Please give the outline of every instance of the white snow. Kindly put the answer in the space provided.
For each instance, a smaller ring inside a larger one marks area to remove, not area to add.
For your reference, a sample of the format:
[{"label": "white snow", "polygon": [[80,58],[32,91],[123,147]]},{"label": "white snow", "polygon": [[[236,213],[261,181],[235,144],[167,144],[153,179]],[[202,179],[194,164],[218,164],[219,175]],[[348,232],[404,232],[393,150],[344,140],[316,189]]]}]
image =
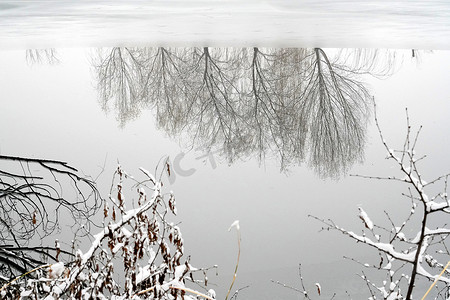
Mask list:
[{"label": "white snow", "polygon": [[369,217],[368,216],[366,212],[360,207],[358,207],[359,211],[360,211],[359,216],[363,221],[365,225],[368,229],[373,230],[373,223]]},{"label": "white snow", "polygon": [[160,195],[160,189],[161,185],[156,182],[154,194],[151,200],[148,201],[139,207],[128,211],[124,214],[122,220],[116,223],[111,223],[98,234],[94,235],[94,239],[90,248],[87,252],[83,254],[79,249],[76,256],[80,258],[80,266],[73,269],[71,273],[68,281],[65,286],[61,288],[62,290],[71,283],[75,280],[85,267],[88,260],[93,256],[95,251],[100,247],[103,240],[107,237],[110,232],[114,232],[121,229],[123,234],[132,234],[123,227],[125,225],[139,214],[151,208],[157,196]]},{"label": "white snow", "polygon": [[117,253],[122,247],[123,247],[124,243],[117,243],[114,247],[112,251],[113,254]]},{"label": "white snow", "polygon": [[235,220],[231,225],[228,230],[228,231],[232,231],[230,230],[234,227],[237,227],[235,228],[239,231],[240,230],[239,221],[240,220]]},{"label": "white snow", "polygon": [[[423,268],[421,264],[418,264],[417,267],[417,273],[425,277],[427,277],[433,280],[435,280],[440,276],[436,275],[432,275],[427,271]],[[450,278],[449,278],[442,276],[439,279],[439,280],[447,283],[450,284]]]},{"label": "white snow", "polygon": [[403,232],[399,232],[398,231],[397,236],[400,241],[406,241],[406,238]]},{"label": "white snow", "polygon": [[181,279],[183,274],[186,270],[186,265],[183,264],[175,267],[175,272],[174,276],[175,280],[179,280]]},{"label": "white snow", "polygon": [[123,227],[122,226],[121,231],[122,233],[125,237],[130,238],[132,235],[132,233],[125,228]]},{"label": "white snow", "polygon": [[[429,228],[426,227],[424,233],[425,236],[439,235],[442,234],[450,234],[450,229],[448,228],[429,229]],[[420,239],[420,232],[418,232],[416,236],[409,242],[414,243],[418,243]]]},{"label": "white snow", "polygon": [[411,180],[413,184],[417,187],[418,191],[423,195],[424,195],[423,190],[423,182],[419,179],[412,175],[410,175]]},{"label": "white snow", "polygon": [[416,251],[413,251],[409,253],[405,253],[399,252],[395,250],[393,245],[387,243],[375,242],[371,240],[372,239],[366,237],[360,236],[350,231],[346,232],[345,230],[341,229],[345,233],[351,237],[356,240],[367,244],[374,247],[379,250],[386,253],[395,258],[398,259],[410,262],[414,261]]},{"label": "white snow", "polygon": [[437,264],[438,263],[437,260],[434,259],[431,255],[427,254],[428,255],[424,255],[424,258],[427,263],[430,267],[435,267]]},{"label": "white snow", "polygon": [[153,248],[150,248],[149,253],[149,263],[152,263],[154,260],[156,256],[156,253]]},{"label": "white snow", "polygon": [[64,263],[60,262],[53,264],[49,267],[48,273],[48,277],[52,279],[56,279],[60,277],[63,273],[65,269]]},{"label": "white snow", "polygon": [[34,290],[25,290],[27,291],[22,291],[20,295],[20,297],[26,297],[30,296],[33,291]]},{"label": "white snow", "polygon": [[216,294],[215,290],[211,289],[209,289],[207,294],[209,294],[207,295],[214,299],[216,298]]},{"label": "white snow", "polygon": [[[432,1],[433,5],[421,5],[420,1],[408,1],[408,4],[389,5],[380,9],[373,9],[378,5],[376,1],[352,1],[348,9],[344,9],[339,1],[318,1],[236,0],[158,1],[119,0],[115,1],[13,1],[16,8],[3,10],[0,20],[0,33],[3,47],[20,48],[42,48],[62,45],[67,47],[84,45],[100,47],[113,44],[182,45],[252,46],[262,44],[270,46],[295,47],[306,45],[317,47],[351,47],[406,48],[413,48],[444,49],[449,48],[450,43],[446,29],[450,22],[444,13],[448,11],[445,1]],[[390,23],[391,18],[400,10],[408,10],[408,14]],[[409,19],[413,16],[416,23],[423,26],[414,26]],[[322,22],[325,12],[328,22]],[[358,39],[348,38],[358,35]]]},{"label": "white snow", "polygon": [[450,208],[449,203],[445,202],[442,202],[438,203],[434,201],[430,201],[426,203],[426,208],[428,212],[436,211],[438,210],[442,210],[446,208]]},{"label": "white snow", "polygon": [[150,265],[146,265],[145,267],[139,269],[139,271],[136,276],[136,283],[138,284],[145,280],[146,279],[151,275]]}]

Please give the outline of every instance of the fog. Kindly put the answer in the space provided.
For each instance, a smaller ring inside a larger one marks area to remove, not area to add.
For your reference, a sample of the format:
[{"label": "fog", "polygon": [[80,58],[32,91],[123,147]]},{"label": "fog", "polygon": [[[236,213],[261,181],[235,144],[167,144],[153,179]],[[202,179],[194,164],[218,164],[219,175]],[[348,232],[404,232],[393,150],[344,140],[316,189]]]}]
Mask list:
[{"label": "fog", "polygon": [[[238,2],[233,3],[192,1],[113,2],[102,1],[54,2],[3,1],[0,5],[0,154],[67,161],[85,174],[97,177],[98,188],[105,196],[109,193],[112,175],[118,163],[133,176],[140,176],[139,166],[152,171],[166,155],[174,166],[178,159],[172,178],[163,177],[167,190],[173,190],[177,200],[178,218],[185,242],[186,254],[191,255],[191,264],[201,267],[219,265],[218,277],[213,270],[208,276],[211,285],[223,298],[232,279],[237,253],[236,233],[226,231],[234,220],[240,220],[242,246],[238,276],[234,288],[249,286],[238,297],[242,299],[297,299],[297,293],[272,283],[270,279],[279,280],[298,287],[297,264],[302,263],[307,290],[314,290],[314,282],[320,282],[326,297],[338,292],[336,299],[346,299],[345,290],[356,298],[365,294],[363,281],[355,275],[362,267],[342,257],[349,256],[366,261],[377,257],[376,251],[353,241],[337,232],[321,231],[322,224],[307,215],[333,219],[340,226],[359,232],[363,229],[357,207],[363,207],[376,223],[389,224],[382,210],[387,210],[401,223],[410,203],[400,195],[406,188],[399,183],[348,176],[352,174],[380,176],[394,175],[398,171],[387,157],[371,113],[368,119],[363,159],[355,163],[339,178],[323,178],[305,161],[280,172],[280,162],[275,156],[260,160],[255,157],[241,157],[232,163],[220,154],[186,146],[186,141],[163,130],[158,124],[156,110],[150,107],[140,110],[139,115],[121,124],[114,106],[103,111],[94,64],[98,46],[188,46],[195,45],[301,47],[347,47],[406,48],[397,52],[397,70],[386,78],[362,77],[377,105],[377,115],[385,140],[394,148],[402,147],[406,131],[406,107],[413,128],[423,127],[416,150],[428,156],[421,164],[423,176],[430,178],[448,173],[450,165],[448,136],[450,103],[450,53],[446,51],[416,51],[413,58],[411,49],[448,49],[450,38],[450,6],[445,3],[400,2],[387,6],[383,2],[351,1],[343,3],[308,1],[301,7],[292,1]],[[53,47],[56,60],[32,60],[26,49]],[[61,234],[70,232],[70,227],[62,227]],[[88,242],[80,247],[87,250]],[[129,197],[135,192],[128,189]]]}]

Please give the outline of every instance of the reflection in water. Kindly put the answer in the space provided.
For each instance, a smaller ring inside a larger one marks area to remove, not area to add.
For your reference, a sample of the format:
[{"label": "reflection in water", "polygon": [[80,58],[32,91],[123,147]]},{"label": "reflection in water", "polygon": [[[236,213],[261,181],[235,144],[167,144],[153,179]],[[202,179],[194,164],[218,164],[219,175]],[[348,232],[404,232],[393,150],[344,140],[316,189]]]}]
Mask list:
[{"label": "reflection in water", "polygon": [[57,58],[57,53],[56,49],[52,48],[48,48],[50,49],[27,49],[26,52],[26,60],[29,65],[41,64],[45,64],[52,65],[57,64],[61,61]]},{"label": "reflection in water", "polygon": [[[381,56],[377,50],[341,50],[332,61],[323,49],[209,48],[116,48],[99,50],[98,55],[93,61],[97,77],[101,103],[104,110],[108,110],[112,103],[121,126],[139,115],[140,110],[152,108],[156,111],[157,125],[173,137],[183,136],[189,147],[201,147],[204,151],[219,150],[229,162],[245,157],[257,156],[262,162],[266,156],[278,156],[282,171],[294,164],[308,163],[322,177],[336,177],[344,173],[355,162],[362,159],[365,140],[366,123],[370,113],[371,101],[367,90],[358,77],[363,74],[386,75],[392,67],[393,54],[388,52]],[[383,58],[383,64],[379,64],[379,57]]]}]

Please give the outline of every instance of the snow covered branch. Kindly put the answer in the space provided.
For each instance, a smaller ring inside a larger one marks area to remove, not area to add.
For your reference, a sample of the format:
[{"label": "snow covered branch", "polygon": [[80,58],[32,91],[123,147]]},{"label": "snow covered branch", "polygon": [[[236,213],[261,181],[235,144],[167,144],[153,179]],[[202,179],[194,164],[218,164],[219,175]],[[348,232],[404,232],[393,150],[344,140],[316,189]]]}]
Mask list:
[{"label": "snow covered branch", "polygon": [[[190,257],[184,258],[184,242],[179,228],[169,220],[175,216],[175,202],[173,193],[162,193],[162,183],[156,180],[147,170],[141,169],[148,179],[140,182],[136,181],[118,166],[114,177],[116,182],[108,201],[104,203],[104,228],[94,236],[90,246],[84,252],[78,248],[75,261],[61,262],[37,269],[35,278],[27,279],[25,277],[16,279],[3,287],[1,293],[2,298],[20,299],[28,297],[35,299],[91,299],[178,299],[198,299],[197,297],[210,300],[215,299],[215,291],[199,292],[186,286],[187,281],[199,283],[199,280],[194,280],[194,273],[199,272],[206,277],[206,269],[197,269],[189,263]],[[129,181],[138,182],[131,187],[137,190],[137,200],[125,200],[125,190]],[[128,201],[135,208],[127,210],[124,204]],[[151,191],[151,196],[147,197],[147,191]]]},{"label": "snow covered branch", "polygon": [[[404,195],[411,201],[411,209],[406,220],[398,225],[385,210],[390,228],[374,224],[365,210],[358,206],[358,216],[362,221],[364,228],[361,235],[336,225],[333,221],[314,217],[325,225],[324,229],[336,230],[356,241],[376,249],[380,255],[380,262],[376,264],[363,264],[366,268],[371,268],[386,272],[386,279],[381,285],[371,282],[366,275],[362,276],[374,300],[379,293],[384,299],[404,299],[408,300],[420,297],[417,292],[413,293],[420,277],[430,282],[437,281],[440,286],[436,296],[447,294],[450,288],[450,272],[445,270],[445,266],[450,257],[448,242],[450,227],[445,221],[450,213],[450,208],[447,193],[447,183],[449,174],[440,176],[427,182],[420,172],[418,163],[423,161],[424,156],[418,157],[415,150],[422,127],[413,134],[407,112],[407,132],[403,147],[399,150],[391,149],[385,140],[379,125],[375,110],[375,121],[383,144],[388,154],[387,158],[393,160],[400,170],[401,174],[392,176],[358,176],[360,177],[401,182],[407,186],[409,193]],[[437,183],[443,183],[442,191],[432,198],[428,196],[428,190],[433,184],[435,188]],[[406,227],[415,229],[417,234],[408,237],[409,231],[405,231]],[[437,227],[431,228],[431,223],[435,226],[440,223]]]}]

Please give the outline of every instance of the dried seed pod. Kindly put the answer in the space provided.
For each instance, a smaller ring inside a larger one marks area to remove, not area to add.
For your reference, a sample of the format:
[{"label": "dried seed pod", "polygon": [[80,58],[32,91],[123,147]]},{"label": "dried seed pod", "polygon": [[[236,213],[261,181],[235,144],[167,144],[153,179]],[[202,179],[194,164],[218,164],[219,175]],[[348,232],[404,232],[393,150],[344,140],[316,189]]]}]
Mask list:
[{"label": "dried seed pod", "polygon": [[56,260],[59,261],[59,256],[61,252],[60,245],[58,239],[56,239],[55,242],[56,256]]},{"label": "dried seed pod", "polygon": [[170,197],[168,203],[169,207],[171,211],[174,215],[177,215],[176,202],[175,197],[171,191]]},{"label": "dried seed pod", "polygon": [[118,198],[120,207],[124,206],[123,205],[122,192],[121,193],[122,189],[122,187],[119,183],[118,185],[118,189],[117,198]]},{"label": "dried seed pod", "polygon": [[318,294],[320,297],[321,293],[321,287],[319,283],[315,283],[315,285],[317,289]]}]

